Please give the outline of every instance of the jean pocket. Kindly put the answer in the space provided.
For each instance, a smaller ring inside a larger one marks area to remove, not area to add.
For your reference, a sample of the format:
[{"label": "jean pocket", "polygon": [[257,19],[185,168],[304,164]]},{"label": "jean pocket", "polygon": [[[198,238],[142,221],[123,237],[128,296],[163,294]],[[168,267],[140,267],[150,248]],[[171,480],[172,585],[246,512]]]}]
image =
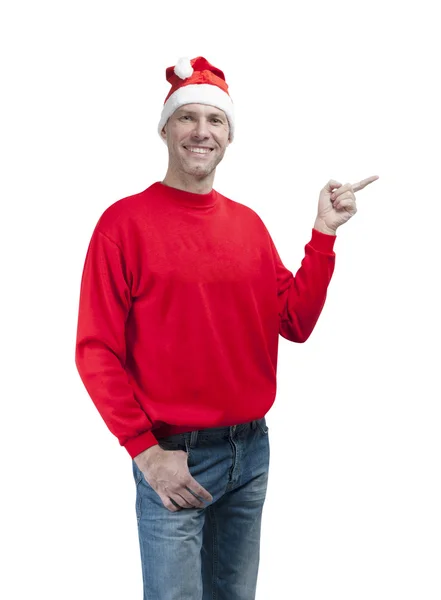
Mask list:
[{"label": "jean pocket", "polygon": [[257,421],[257,424],[259,429],[263,435],[267,435],[269,430],[269,429],[266,423],[265,417]]},{"label": "jean pocket", "polygon": [[134,460],[132,459],[133,474],[134,476],[136,486],[138,486],[140,482],[144,479],[144,476],[142,472],[136,464]]},{"label": "jean pocket", "polygon": [[189,465],[192,449],[190,445],[190,442],[186,437],[185,442],[185,450],[187,454],[187,465]]}]

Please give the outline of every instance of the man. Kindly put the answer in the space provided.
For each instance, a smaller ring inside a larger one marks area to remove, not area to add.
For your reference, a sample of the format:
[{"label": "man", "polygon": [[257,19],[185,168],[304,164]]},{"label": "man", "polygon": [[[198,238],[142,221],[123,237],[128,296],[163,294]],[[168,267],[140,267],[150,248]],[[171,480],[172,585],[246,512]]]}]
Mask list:
[{"label": "man", "polygon": [[278,335],[295,342],[306,342],[320,315],[334,267],[335,230],[356,212],[354,192],[377,178],[372,177],[354,186],[330,180],[320,193],[318,212],[302,264],[295,277],[282,263],[267,228],[253,210],[221,195],[213,189],[215,171],[234,135],[234,112],[224,74],[201,56],[191,60],[183,59],[165,71],[171,88],[164,105],[158,130],[168,147],[169,161],[166,177],[140,193],[115,202],[101,216],[92,235],[82,276],[75,362],[87,390],[108,427],[131,456],[137,490],[136,507],[142,563],[145,600],[252,600],[255,596],[259,557],[261,515],[266,493],[269,459],[269,441],[265,415],[275,401]]}]

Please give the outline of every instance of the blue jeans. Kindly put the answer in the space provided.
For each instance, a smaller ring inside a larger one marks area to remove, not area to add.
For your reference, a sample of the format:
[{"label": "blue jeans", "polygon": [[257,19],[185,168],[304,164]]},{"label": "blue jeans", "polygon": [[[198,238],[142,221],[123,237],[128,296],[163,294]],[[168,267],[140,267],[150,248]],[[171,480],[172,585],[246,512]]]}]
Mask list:
[{"label": "blue jeans", "polygon": [[165,508],[159,496],[147,482],[133,460],[133,472],[136,484],[136,505],[145,600],[253,600],[255,596],[259,562],[261,519],[267,486],[269,462],[269,449],[268,428],[264,419],[230,427],[203,430],[174,435],[158,440],[164,450],[183,450],[187,452],[187,460],[190,473],[213,496],[213,501],[203,508],[183,509],[173,513]]}]

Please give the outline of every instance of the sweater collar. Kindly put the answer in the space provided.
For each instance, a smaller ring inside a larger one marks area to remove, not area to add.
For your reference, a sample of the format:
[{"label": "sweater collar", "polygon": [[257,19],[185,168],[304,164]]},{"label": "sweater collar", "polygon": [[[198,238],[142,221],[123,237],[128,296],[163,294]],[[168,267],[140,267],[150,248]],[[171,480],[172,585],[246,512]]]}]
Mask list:
[{"label": "sweater collar", "polygon": [[182,190],[172,187],[166,185],[161,182],[157,182],[153,185],[158,188],[158,192],[162,194],[184,206],[199,208],[208,208],[216,205],[218,198],[217,192],[213,189],[208,193],[204,194],[198,194]]}]

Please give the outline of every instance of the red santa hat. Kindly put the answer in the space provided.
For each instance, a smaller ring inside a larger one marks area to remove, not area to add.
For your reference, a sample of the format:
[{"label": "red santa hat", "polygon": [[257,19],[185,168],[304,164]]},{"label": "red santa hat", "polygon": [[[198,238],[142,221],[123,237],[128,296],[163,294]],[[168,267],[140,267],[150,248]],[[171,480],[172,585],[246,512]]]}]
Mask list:
[{"label": "red santa hat", "polygon": [[169,118],[180,106],[194,103],[214,106],[223,111],[228,119],[229,127],[229,138],[232,142],[234,135],[234,115],[233,104],[228,91],[228,86],[223,72],[212,65],[203,57],[197,57],[193,59],[183,58],[179,59],[176,66],[166,68],[166,79],[172,86],[165,100],[158,128],[159,135]]}]

